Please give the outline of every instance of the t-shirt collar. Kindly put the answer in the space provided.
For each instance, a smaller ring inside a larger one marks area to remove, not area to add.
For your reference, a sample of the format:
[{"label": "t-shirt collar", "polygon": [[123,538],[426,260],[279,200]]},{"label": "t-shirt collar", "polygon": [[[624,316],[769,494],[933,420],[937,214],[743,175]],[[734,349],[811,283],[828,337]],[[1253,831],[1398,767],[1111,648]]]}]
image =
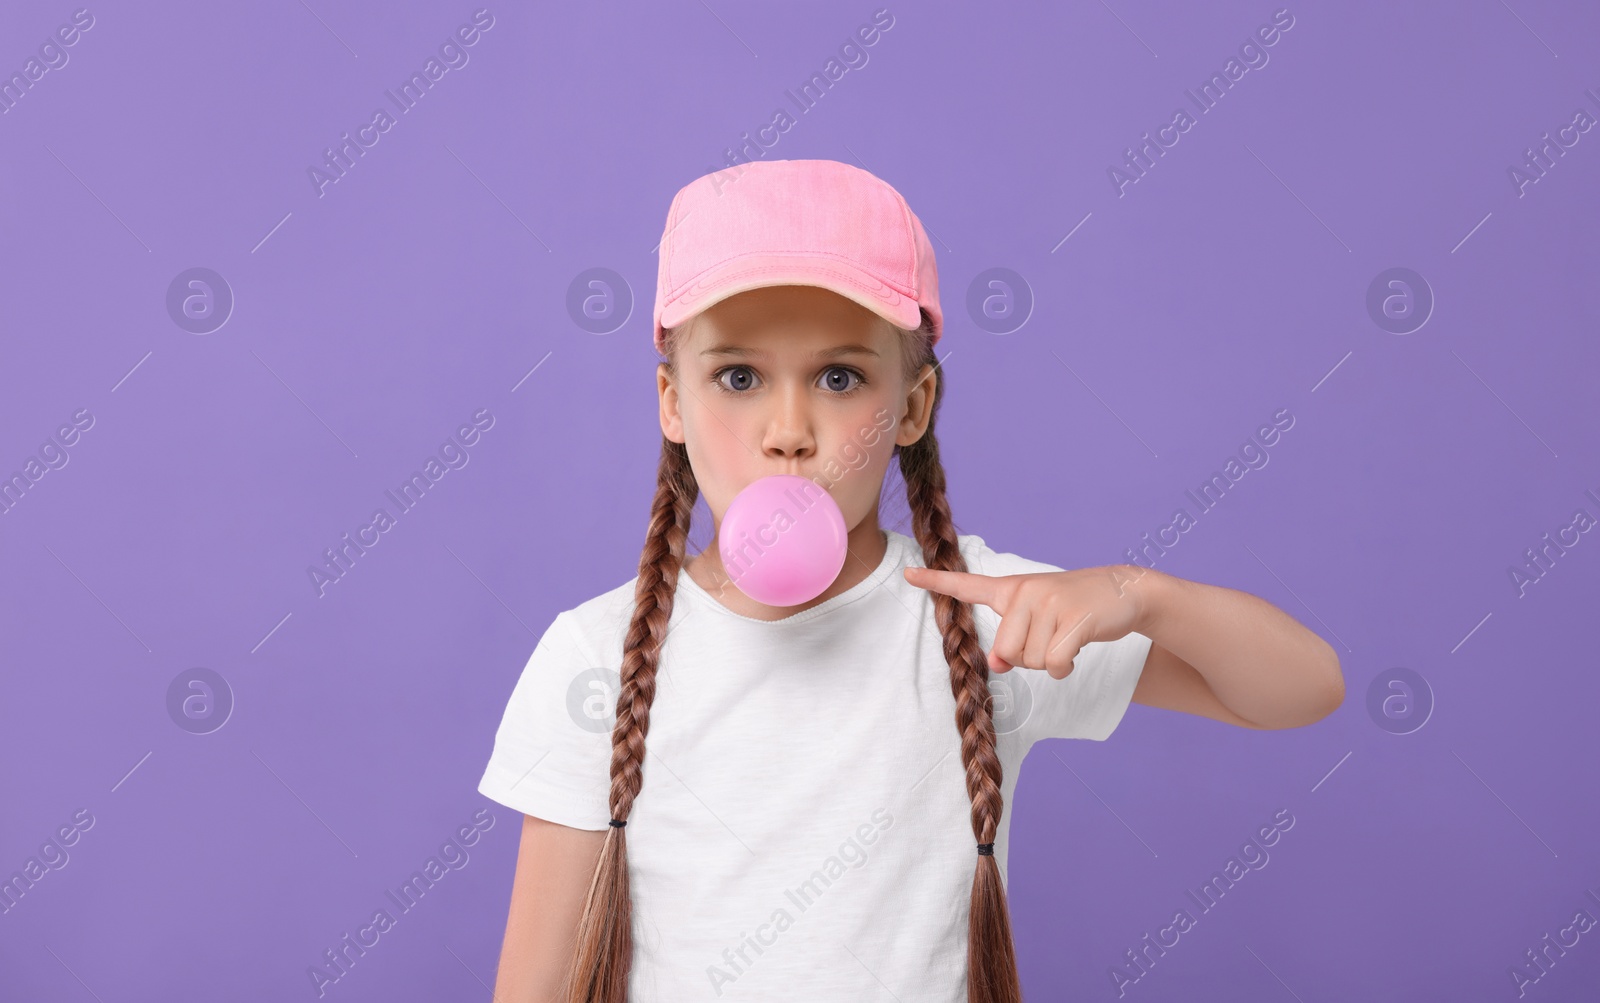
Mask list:
[{"label": "t-shirt collar", "polygon": [[777,620],[762,620],[737,613],[716,600],[687,574],[680,571],[677,588],[679,595],[688,594],[721,614],[764,627],[777,627],[805,622],[827,614],[834,610],[848,605],[869,594],[903,568],[911,554],[920,552],[911,538],[893,530],[884,528],[887,539],[885,552],[878,566],[864,579],[846,591],[808,609]]}]

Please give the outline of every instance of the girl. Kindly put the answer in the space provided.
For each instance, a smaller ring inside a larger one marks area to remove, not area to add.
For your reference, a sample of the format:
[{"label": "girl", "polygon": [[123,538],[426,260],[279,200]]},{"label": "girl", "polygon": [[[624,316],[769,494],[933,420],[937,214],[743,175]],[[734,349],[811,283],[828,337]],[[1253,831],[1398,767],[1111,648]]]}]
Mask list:
[{"label": "girl", "polygon": [[[990,549],[980,537],[956,532],[933,428],[945,384],[934,349],[943,331],[933,250],[918,219],[895,190],[866,171],[836,161],[761,161],[692,182],[673,198],[660,250],[655,318],[662,455],[637,577],[554,618],[513,688],[479,791],[526,816],[496,990],[499,999],[602,1003],[648,1000],[895,1000],[1014,1003],[1021,997],[1005,900],[1006,804],[1030,745],[1043,738],[1107,739],[1131,700],[1255,728],[1298,727],[1332,712],[1344,695],[1337,655],[1320,638],[1260,598],[1130,565],[1068,570]],[[836,501],[848,527],[847,563],[829,589],[798,607],[768,607],[743,594],[724,569],[716,538],[692,557],[686,550],[693,509],[702,493],[718,528],[731,499],[752,480],[779,473],[804,475]],[[890,463],[897,460],[910,512],[910,536],[879,527],[879,502]]]}]

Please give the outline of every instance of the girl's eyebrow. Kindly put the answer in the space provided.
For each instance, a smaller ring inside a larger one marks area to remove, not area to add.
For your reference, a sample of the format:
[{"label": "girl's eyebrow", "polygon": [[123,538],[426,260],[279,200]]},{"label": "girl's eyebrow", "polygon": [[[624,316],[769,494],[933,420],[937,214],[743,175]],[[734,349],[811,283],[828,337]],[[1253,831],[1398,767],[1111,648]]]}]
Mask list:
[{"label": "girl's eyebrow", "polygon": [[[705,349],[700,353],[702,357],[746,357],[762,359],[771,359],[770,353],[735,345],[722,345]],[[863,355],[875,358],[879,357],[879,353],[865,346],[853,344],[820,350],[812,355],[813,359],[835,358],[850,355]]]}]

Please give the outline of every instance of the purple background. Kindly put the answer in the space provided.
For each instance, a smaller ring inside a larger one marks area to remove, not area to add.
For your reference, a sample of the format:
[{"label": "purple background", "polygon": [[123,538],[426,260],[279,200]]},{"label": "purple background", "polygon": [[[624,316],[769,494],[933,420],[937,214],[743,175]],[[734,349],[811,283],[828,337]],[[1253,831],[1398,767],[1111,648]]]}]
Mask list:
[{"label": "purple background", "polygon": [[[1,119],[0,474],[10,478],[80,408],[95,422],[0,520],[0,876],[13,874],[81,808],[95,824],[0,920],[0,993],[6,1000],[315,999],[307,969],[485,806],[494,827],[327,995],[348,1000],[488,1000],[501,944],[520,818],[475,792],[510,687],[553,616],[635,575],[660,443],[649,328],[658,241],[670,197],[784,107],[797,119],[765,156],[855,162],[899,188],[935,238],[948,321],[940,434],[958,524],[996,547],[1065,566],[1115,563],[1185,507],[1197,521],[1155,566],[1268,598],[1336,646],[1349,687],[1344,708],[1308,729],[1264,733],[1135,705],[1109,743],[1043,742],[1027,763],[1012,813],[1011,900],[1029,999],[1115,999],[1110,970],[1185,907],[1197,922],[1126,994],[1153,1000],[1516,999],[1511,969],[1582,910],[1600,917],[1593,642],[1600,543],[1585,535],[1520,596],[1509,571],[1582,510],[1600,517],[1594,290],[1600,131],[1591,131],[1520,196],[1507,171],[1580,109],[1600,118],[1600,15],[1578,3],[1292,4],[1293,24],[1215,108],[1201,114],[1187,96],[1280,9],[1268,3],[891,6],[894,24],[812,110],[801,113],[786,95],[838,53],[874,5],[493,5],[494,24],[416,107],[401,115],[385,97],[473,15],[473,5],[307,2],[236,7],[166,2],[157,14],[93,5],[94,26]],[[320,598],[307,573],[454,433],[483,407],[496,419],[469,454]],[[1391,266],[1419,272],[1436,301],[1419,331],[1390,334],[1367,311],[1367,287]],[[236,299],[222,328],[197,336],[167,313],[168,286],[189,267],[215,269]],[[222,728],[192,735],[168,715],[168,686],[199,666],[221,674],[235,703]],[[614,334],[589,333],[568,313],[568,286],[594,266],[619,272],[634,300]],[[988,268],[1013,269],[1035,298],[1025,325],[1002,336],[966,307],[972,283]],[[1186,896],[1285,808],[1296,824],[1210,913]],[[1282,408],[1295,417],[1268,455],[1203,515],[1189,497]],[[19,71],[75,7],[19,1],[6,19],[0,73]],[[1527,988],[1529,999],[1592,999],[1600,977],[1598,928]],[[1198,122],[1121,197],[1106,172],[1181,106]],[[320,197],[307,170],[382,106],[397,123]],[[1395,668],[1419,673],[1425,692],[1373,714]],[[902,495],[883,521],[908,533]]]}]

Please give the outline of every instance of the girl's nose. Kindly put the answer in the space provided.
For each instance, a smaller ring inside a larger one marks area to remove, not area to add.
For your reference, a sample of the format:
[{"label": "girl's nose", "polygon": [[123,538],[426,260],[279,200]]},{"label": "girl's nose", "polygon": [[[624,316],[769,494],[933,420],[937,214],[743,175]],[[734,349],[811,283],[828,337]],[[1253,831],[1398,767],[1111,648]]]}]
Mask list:
[{"label": "girl's nose", "polygon": [[802,391],[791,388],[773,396],[774,411],[770,416],[764,447],[768,454],[789,457],[809,456],[816,448],[812,426],[812,417]]}]

